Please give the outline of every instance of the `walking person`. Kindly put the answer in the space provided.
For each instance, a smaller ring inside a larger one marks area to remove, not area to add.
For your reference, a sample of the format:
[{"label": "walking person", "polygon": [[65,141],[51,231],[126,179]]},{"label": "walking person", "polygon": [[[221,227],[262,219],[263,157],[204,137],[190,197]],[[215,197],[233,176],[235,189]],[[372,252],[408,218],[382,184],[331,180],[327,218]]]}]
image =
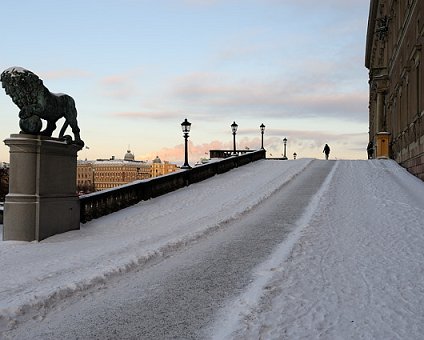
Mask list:
[{"label": "walking person", "polygon": [[325,144],[323,151],[324,154],[325,152],[325,156],[326,160],[328,160],[330,152],[330,147],[327,145],[329,144]]}]

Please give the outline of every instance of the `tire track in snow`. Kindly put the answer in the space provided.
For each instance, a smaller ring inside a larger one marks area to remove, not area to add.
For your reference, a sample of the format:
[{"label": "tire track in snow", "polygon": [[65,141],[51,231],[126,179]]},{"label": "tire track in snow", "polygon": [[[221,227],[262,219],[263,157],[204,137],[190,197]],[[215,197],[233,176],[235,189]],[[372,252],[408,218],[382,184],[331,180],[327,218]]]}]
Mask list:
[{"label": "tire track in snow", "polygon": [[[323,162],[316,168],[316,172],[317,177],[322,177],[325,172],[323,183],[305,208],[303,213],[295,223],[294,229],[268,260],[260,265],[255,271],[257,277],[246,291],[234,301],[229,302],[228,307],[223,312],[222,316],[217,319],[215,327],[212,327],[214,333],[213,339],[228,339],[267,338],[268,334],[263,338],[263,333],[271,332],[274,330],[265,323],[260,324],[254,333],[245,334],[237,328],[240,322],[248,328],[257,316],[245,312],[246,306],[253,309],[258,313],[266,315],[272,299],[275,295],[281,292],[284,287],[273,284],[270,280],[275,272],[282,270],[279,266],[280,261],[287,258],[287,262],[293,260],[291,252],[293,247],[299,245],[298,241],[302,234],[302,231],[309,222],[316,209],[323,194],[326,190],[335,170],[334,162],[316,161],[314,162]],[[291,318],[294,320],[300,319],[304,315],[310,314],[310,311],[316,306],[306,298],[304,302],[300,301],[301,307],[299,311]],[[294,297],[290,299],[299,302],[299,297]]]},{"label": "tire track in snow", "polygon": [[[136,205],[85,224],[81,230],[54,236],[37,244],[26,244],[13,250],[13,246],[0,248],[2,260],[2,279],[0,293],[0,331],[16,327],[20,323],[30,319],[34,316],[41,318],[64,299],[82,295],[90,289],[101,287],[113,278],[164,258],[169,255],[225,227],[231,221],[238,218],[252,209],[307,168],[311,162],[311,158],[286,162],[267,160],[258,161],[171,193]],[[237,196],[228,195],[228,183],[234,184]],[[184,216],[186,219],[176,219],[175,216]],[[262,172],[266,172],[265,176],[257,176]],[[6,266],[13,263],[14,269]],[[39,262],[43,262],[43,267],[39,267]]]}]

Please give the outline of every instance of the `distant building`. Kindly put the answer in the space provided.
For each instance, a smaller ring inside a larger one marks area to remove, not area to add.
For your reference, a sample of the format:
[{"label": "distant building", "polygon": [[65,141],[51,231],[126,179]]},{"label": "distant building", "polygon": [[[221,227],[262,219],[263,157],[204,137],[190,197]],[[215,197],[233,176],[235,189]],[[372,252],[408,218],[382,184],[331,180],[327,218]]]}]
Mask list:
[{"label": "distant building", "polygon": [[176,164],[172,164],[167,161],[162,162],[160,158],[158,156],[152,161],[151,166],[151,178],[156,177],[168,174],[177,171],[178,168]]},{"label": "distant building", "polygon": [[91,192],[95,191],[94,186],[94,171],[93,162],[91,161],[84,161],[78,160],[77,165],[77,187],[78,191],[85,192]]},{"label": "distant building", "polygon": [[424,40],[424,0],[371,0],[368,24],[365,64],[369,71],[369,140],[373,142],[376,149],[374,154],[379,158],[391,158],[395,160],[414,174],[424,180],[424,67],[421,63],[422,47]]},{"label": "distant building", "polygon": [[102,190],[117,187],[137,180],[141,180],[159,176],[176,171],[179,168],[174,164],[167,162],[162,163],[158,156],[153,162],[136,161],[133,153],[129,149],[123,159],[117,159],[113,156],[109,159],[99,159],[95,161],[78,161],[77,170],[77,186],[79,191],[84,192],[89,192]]},{"label": "distant building", "polygon": [[94,186],[96,191],[117,187],[134,181],[150,178],[150,167],[146,162],[134,160],[134,157],[129,150],[123,159],[98,160],[93,163],[94,177]]}]

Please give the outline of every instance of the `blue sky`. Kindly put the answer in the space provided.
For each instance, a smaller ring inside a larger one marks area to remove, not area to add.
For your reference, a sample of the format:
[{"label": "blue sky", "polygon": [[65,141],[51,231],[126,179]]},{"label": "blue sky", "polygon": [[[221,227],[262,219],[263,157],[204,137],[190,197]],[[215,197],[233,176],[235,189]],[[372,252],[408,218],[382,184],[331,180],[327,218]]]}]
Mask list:
[{"label": "blue sky", "polygon": [[[82,138],[89,147],[78,154],[80,159],[123,157],[128,147],[133,151],[137,160],[152,160],[157,154],[164,160],[176,161],[184,158],[181,123],[186,117],[192,124],[190,139],[190,161],[198,161],[209,149],[232,148],[231,122],[238,123],[237,145],[239,149],[260,147],[260,124],[265,123],[265,147],[270,155],[280,156],[283,151],[282,138],[288,138],[287,151],[290,158],[294,151],[301,157],[322,157],[323,144],[328,143],[332,148],[331,156],[341,159],[361,159],[366,157],[368,122],[368,78],[364,63],[365,39],[369,5],[369,0],[141,0],[65,1],[58,5],[56,1],[17,1],[3,0],[0,5],[2,29],[0,72],[12,66],[21,66],[39,75],[51,92],[67,93],[75,99]],[[3,140],[18,131],[18,109],[2,89],[0,93],[0,136]],[[2,143],[0,147],[0,161],[8,161],[8,148]]]}]

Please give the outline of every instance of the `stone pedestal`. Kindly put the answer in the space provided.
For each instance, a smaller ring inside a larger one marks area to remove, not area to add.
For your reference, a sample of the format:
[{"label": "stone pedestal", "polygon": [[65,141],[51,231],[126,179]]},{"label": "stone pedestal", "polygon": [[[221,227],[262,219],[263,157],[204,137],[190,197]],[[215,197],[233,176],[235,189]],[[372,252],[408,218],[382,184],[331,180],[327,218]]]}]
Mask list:
[{"label": "stone pedestal", "polygon": [[79,200],[76,192],[77,151],[81,148],[72,144],[67,144],[63,141],[49,137],[21,134],[14,134],[4,141],[10,148],[9,192],[5,200],[4,215],[3,240],[39,241],[56,234],[80,228],[80,222]]},{"label": "stone pedestal", "polygon": [[376,158],[379,159],[388,159],[389,157],[389,151],[390,133],[386,132],[378,132],[376,136],[377,141],[376,154]]}]

